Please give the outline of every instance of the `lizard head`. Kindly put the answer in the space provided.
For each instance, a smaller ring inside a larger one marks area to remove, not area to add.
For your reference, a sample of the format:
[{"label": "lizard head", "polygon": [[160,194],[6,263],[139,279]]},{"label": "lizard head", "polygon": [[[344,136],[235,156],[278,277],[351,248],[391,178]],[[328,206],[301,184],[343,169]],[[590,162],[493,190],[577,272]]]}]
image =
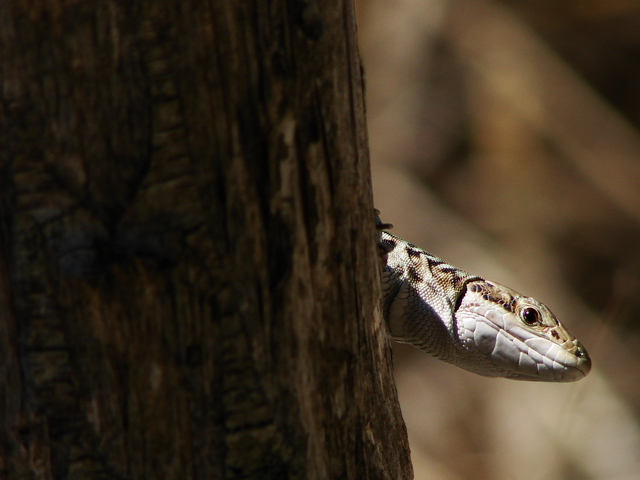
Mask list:
[{"label": "lizard head", "polygon": [[559,321],[548,307],[532,298],[524,296],[504,286],[476,277],[467,283],[456,303],[455,320],[457,334],[462,350],[461,356],[472,356],[477,362],[464,361],[464,365],[474,365],[473,372],[488,376],[506,377],[521,380],[567,382],[578,380],[587,375],[591,368],[591,361],[584,347]]}]

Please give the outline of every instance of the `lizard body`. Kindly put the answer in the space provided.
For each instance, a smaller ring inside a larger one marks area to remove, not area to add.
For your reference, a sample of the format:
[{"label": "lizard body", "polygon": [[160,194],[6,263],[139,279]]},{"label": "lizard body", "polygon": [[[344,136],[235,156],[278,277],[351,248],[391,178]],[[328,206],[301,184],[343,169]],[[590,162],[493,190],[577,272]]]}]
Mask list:
[{"label": "lizard body", "polygon": [[[584,347],[559,321],[545,305],[530,297],[524,296],[509,288],[451,266],[439,258],[385,231],[381,231],[381,248],[387,260],[382,275],[382,288],[385,314],[392,337],[398,342],[410,344],[433,356],[472,372],[486,376],[538,381],[567,382],[583,378],[590,371],[591,361]],[[390,224],[383,224],[378,220],[378,229],[391,228]]]}]

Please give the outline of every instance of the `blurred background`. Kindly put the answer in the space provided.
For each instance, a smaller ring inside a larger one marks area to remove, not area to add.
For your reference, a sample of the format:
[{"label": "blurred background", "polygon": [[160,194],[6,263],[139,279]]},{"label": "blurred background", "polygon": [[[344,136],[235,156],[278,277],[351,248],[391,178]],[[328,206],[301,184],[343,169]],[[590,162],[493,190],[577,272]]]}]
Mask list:
[{"label": "blurred background", "polygon": [[375,201],[384,221],[393,223],[396,234],[459,267],[531,295],[546,303],[572,332],[582,340],[593,358],[594,369],[588,378],[573,384],[541,384],[481,378],[437,361],[409,347],[395,345],[396,381],[409,434],[416,479],[459,480],[640,480],[640,1],[634,0],[361,0],[357,1],[361,55],[366,69],[368,117]]}]

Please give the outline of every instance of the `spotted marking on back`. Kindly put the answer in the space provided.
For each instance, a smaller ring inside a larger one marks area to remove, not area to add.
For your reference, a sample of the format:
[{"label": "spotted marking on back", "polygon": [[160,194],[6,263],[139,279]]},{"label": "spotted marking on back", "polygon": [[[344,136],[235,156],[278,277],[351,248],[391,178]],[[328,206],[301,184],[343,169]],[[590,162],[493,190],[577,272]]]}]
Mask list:
[{"label": "spotted marking on back", "polygon": [[414,266],[413,264],[408,266],[408,275],[411,280],[416,283],[421,283],[425,280],[424,279],[423,275],[419,272],[415,265]]},{"label": "spotted marking on back", "polygon": [[516,298],[510,294],[501,289],[497,289],[494,285],[486,281],[473,283],[469,286],[469,290],[473,292],[481,293],[484,300],[501,305],[503,309],[509,312],[514,312],[515,308]]},{"label": "spotted marking on back", "polygon": [[386,239],[382,241],[384,242],[383,243],[387,245],[393,249],[397,246],[397,242],[395,240],[391,239]]}]

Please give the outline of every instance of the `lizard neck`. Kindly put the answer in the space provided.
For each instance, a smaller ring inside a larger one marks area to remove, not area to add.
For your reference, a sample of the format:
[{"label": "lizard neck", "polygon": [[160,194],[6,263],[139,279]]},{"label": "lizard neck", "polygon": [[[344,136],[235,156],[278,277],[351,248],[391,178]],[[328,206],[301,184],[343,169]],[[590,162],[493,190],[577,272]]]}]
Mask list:
[{"label": "lizard neck", "polygon": [[387,266],[383,273],[383,290],[385,313],[392,336],[398,342],[411,344],[431,355],[449,363],[461,364],[461,356],[465,355],[459,340],[455,323],[455,313],[457,305],[467,282],[479,278],[445,263],[440,259],[385,231],[382,240],[388,250]]}]

